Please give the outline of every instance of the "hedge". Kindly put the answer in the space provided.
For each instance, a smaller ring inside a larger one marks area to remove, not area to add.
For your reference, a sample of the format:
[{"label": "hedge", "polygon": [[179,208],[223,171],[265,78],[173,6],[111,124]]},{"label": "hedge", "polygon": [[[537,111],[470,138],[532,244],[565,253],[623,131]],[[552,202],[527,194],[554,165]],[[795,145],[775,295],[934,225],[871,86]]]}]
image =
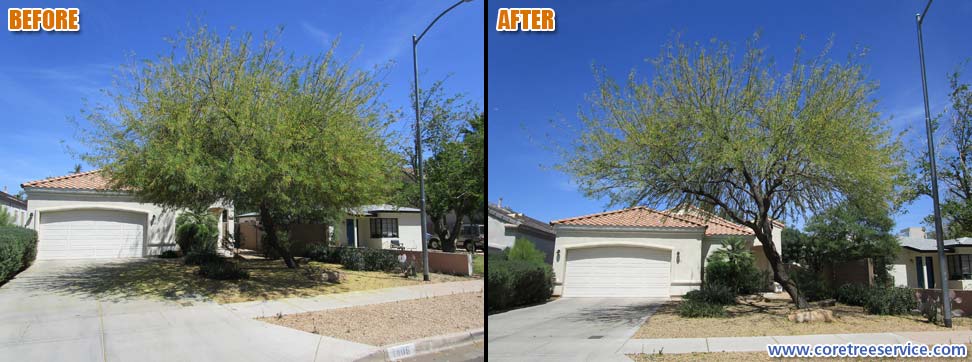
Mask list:
[{"label": "hedge", "polygon": [[487,311],[498,311],[518,306],[542,302],[550,298],[552,291],[552,270],[549,265],[540,265],[526,261],[493,259],[489,259],[487,267]]},{"label": "hedge", "polygon": [[398,271],[401,267],[397,256],[393,251],[379,249],[367,248],[329,247],[322,245],[315,245],[307,249],[306,256],[315,261],[342,264],[346,269],[353,270],[376,271]]},{"label": "hedge", "polygon": [[3,283],[21,271],[27,268],[35,259],[37,251],[37,235],[36,231],[22,227],[12,226],[0,226],[0,283]]}]

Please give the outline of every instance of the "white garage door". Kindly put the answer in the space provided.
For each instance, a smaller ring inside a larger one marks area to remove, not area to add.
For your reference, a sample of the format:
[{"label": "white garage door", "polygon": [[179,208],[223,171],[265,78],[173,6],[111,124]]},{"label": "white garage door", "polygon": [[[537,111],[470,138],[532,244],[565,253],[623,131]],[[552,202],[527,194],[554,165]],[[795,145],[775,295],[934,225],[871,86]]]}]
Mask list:
[{"label": "white garage door", "polygon": [[613,247],[604,247],[573,249],[568,251],[563,296],[568,297],[650,297],[669,298],[671,252],[666,250],[632,247]]},{"label": "white garage door", "polygon": [[40,218],[38,252],[37,259],[117,258],[142,256],[145,222],[146,218],[145,214],[125,211],[105,210],[72,210],[64,211],[42,212]]}]

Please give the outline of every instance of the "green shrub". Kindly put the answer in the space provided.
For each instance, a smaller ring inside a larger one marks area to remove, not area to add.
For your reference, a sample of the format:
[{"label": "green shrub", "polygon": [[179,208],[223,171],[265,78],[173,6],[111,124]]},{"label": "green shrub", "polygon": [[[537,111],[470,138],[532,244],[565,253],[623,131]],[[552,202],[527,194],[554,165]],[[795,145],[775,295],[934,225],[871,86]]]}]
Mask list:
[{"label": "green shrub", "polygon": [[214,253],[193,252],[189,252],[185,257],[183,261],[185,265],[200,265],[205,263],[223,261],[223,258],[218,255]]},{"label": "green shrub", "polygon": [[506,260],[517,260],[529,262],[541,265],[545,265],[545,254],[541,251],[535,248],[534,244],[528,240],[523,238],[517,238],[514,243],[513,247],[508,249],[506,253]]},{"label": "green shrub", "polygon": [[218,221],[215,216],[206,211],[186,211],[179,215],[176,220],[176,242],[185,255],[191,252],[210,253],[215,253],[217,248],[218,236]]},{"label": "green shrub", "polygon": [[14,221],[12,215],[2,208],[0,208],[0,226],[12,226]]},{"label": "green shrub", "polygon": [[732,237],[723,241],[722,248],[715,251],[707,260],[705,270],[705,282],[710,284],[727,286],[737,294],[753,294],[766,290],[769,283],[769,275],[755,266],[755,259],[747,244],[742,238]]},{"label": "green shrub", "polygon": [[[249,272],[241,268],[237,263],[224,259],[208,260],[200,264],[198,274],[206,278],[220,280],[230,280],[249,279]],[[201,254],[205,256],[209,254]]]},{"label": "green shrub", "polygon": [[160,253],[159,258],[175,258],[179,257],[179,253],[173,250],[167,250]]},{"label": "green shrub", "polygon": [[862,284],[852,283],[841,285],[836,291],[836,300],[841,303],[854,306],[863,306],[866,300],[870,288]]},{"label": "green shrub", "polygon": [[909,288],[896,287],[890,288],[870,288],[864,304],[864,308],[869,314],[888,315],[894,315],[909,314],[913,310],[919,306],[913,290]]},{"label": "green shrub", "polygon": [[0,226],[0,283],[4,282],[31,265],[36,256],[37,248],[37,233],[33,230],[21,227],[13,226]]},{"label": "green shrub", "polygon": [[833,298],[833,292],[827,286],[822,277],[818,274],[808,269],[794,268],[789,273],[791,277],[797,285],[799,291],[807,301],[817,301]]},{"label": "green shrub", "polygon": [[677,306],[677,311],[680,316],[686,318],[717,318],[726,317],[727,313],[722,305],[695,300],[684,300]]},{"label": "green shrub", "polygon": [[509,260],[489,259],[486,267],[487,297],[486,303],[488,311],[496,311],[518,306],[542,302],[550,298],[552,291],[552,270],[549,265],[520,260]]},{"label": "green shrub", "polygon": [[340,247],[331,247],[324,244],[315,244],[306,249],[306,255],[309,259],[320,262],[329,263],[340,263],[339,255]]},{"label": "green shrub", "polygon": [[308,248],[305,255],[312,260],[321,262],[342,264],[346,269],[351,270],[380,271],[394,271],[399,270],[401,266],[395,253],[387,250],[367,248],[329,247],[325,245],[318,244]]},{"label": "green shrub", "polygon": [[701,289],[688,292],[683,298],[689,300],[721,305],[727,305],[734,304],[735,302],[736,293],[730,287],[718,284],[704,284]]}]

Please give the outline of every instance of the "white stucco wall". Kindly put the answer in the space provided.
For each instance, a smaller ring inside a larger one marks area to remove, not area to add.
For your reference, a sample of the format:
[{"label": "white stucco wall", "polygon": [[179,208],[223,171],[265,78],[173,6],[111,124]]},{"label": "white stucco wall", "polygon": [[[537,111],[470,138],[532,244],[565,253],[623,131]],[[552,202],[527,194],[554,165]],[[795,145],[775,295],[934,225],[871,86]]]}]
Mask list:
[{"label": "white stucco wall", "polygon": [[[86,191],[71,192],[43,190],[27,190],[28,198],[28,215],[34,215],[29,227],[36,230],[45,211],[93,209],[109,209],[145,213],[146,220],[145,243],[143,250],[143,255],[147,256],[160,254],[163,250],[174,250],[178,248],[175,242],[175,220],[182,210],[171,210],[167,211],[157,205],[138,202],[133,196],[121,193]],[[229,209],[229,222],[232,223],[233,211],[232,206],[228,205],[217,204],[217,206]],[[230,227],[225,230],[231,235],[235,232],[234,227]],[[39,239],[43,241],[43,235],[39,235]]]},{"label": "white stucco wall", "polygon": [[671,286],[670,291],[671,295],[682,295],[701,286],[702,256],[702,231],[684,232],[628,231],[580,230],[557,227],[556,250],[560,252],[560,258],[554,258],[553,265],[555,276],[554,294],[558,295],[562,293],[567,255],[572,248],[617,245],[634,246],[670,250],[671,254]]},{"label": "white stucco wall", "polygon": [[487,216],[487,246],[491,248],[502,250],[509,247],[512,247],[515,240],[514,236],[506,234],[506,230],[505,223],[491,216]]},{"label": "white stucco wall", "polygon": [[5,212],[10,216],[9,220],[16,226],[22,226],[26,223],[28,214],[27,210],[22,208],[4,204],[0,204],[0,212]]},{"label": "white stucco wall", "polygon": [[348,245],[346,230],[346,223],[347,219],[353,219],[357,221],[357,242],[359,247],[378,248],[387,249],[391,248],[391,240],[398,240],[406,250],[421,250],[421,239],[420,214],[415,212],[379,212],[377,218],[394,218],[398,219],[398,237],[382,238],[372,238],[370,220],[375,217],[355,216],[347,216],[334,226],[334,237],[338,245],[344,246]]}]

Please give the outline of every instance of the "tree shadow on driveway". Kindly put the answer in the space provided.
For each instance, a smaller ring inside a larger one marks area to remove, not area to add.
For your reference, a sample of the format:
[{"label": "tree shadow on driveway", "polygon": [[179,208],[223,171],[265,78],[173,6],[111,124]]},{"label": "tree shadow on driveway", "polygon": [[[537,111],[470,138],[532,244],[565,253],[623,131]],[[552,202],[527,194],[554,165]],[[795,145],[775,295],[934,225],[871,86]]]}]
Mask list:
[{"label": "tree shadow on driveway", "polygon": [[647,301],[621,305],[594,306],[586,307],[569,317],[573,321],[578,321],[609,324],[639,324],[643,318],[652,314],[659,307],[659,302],[655,301]]}]

